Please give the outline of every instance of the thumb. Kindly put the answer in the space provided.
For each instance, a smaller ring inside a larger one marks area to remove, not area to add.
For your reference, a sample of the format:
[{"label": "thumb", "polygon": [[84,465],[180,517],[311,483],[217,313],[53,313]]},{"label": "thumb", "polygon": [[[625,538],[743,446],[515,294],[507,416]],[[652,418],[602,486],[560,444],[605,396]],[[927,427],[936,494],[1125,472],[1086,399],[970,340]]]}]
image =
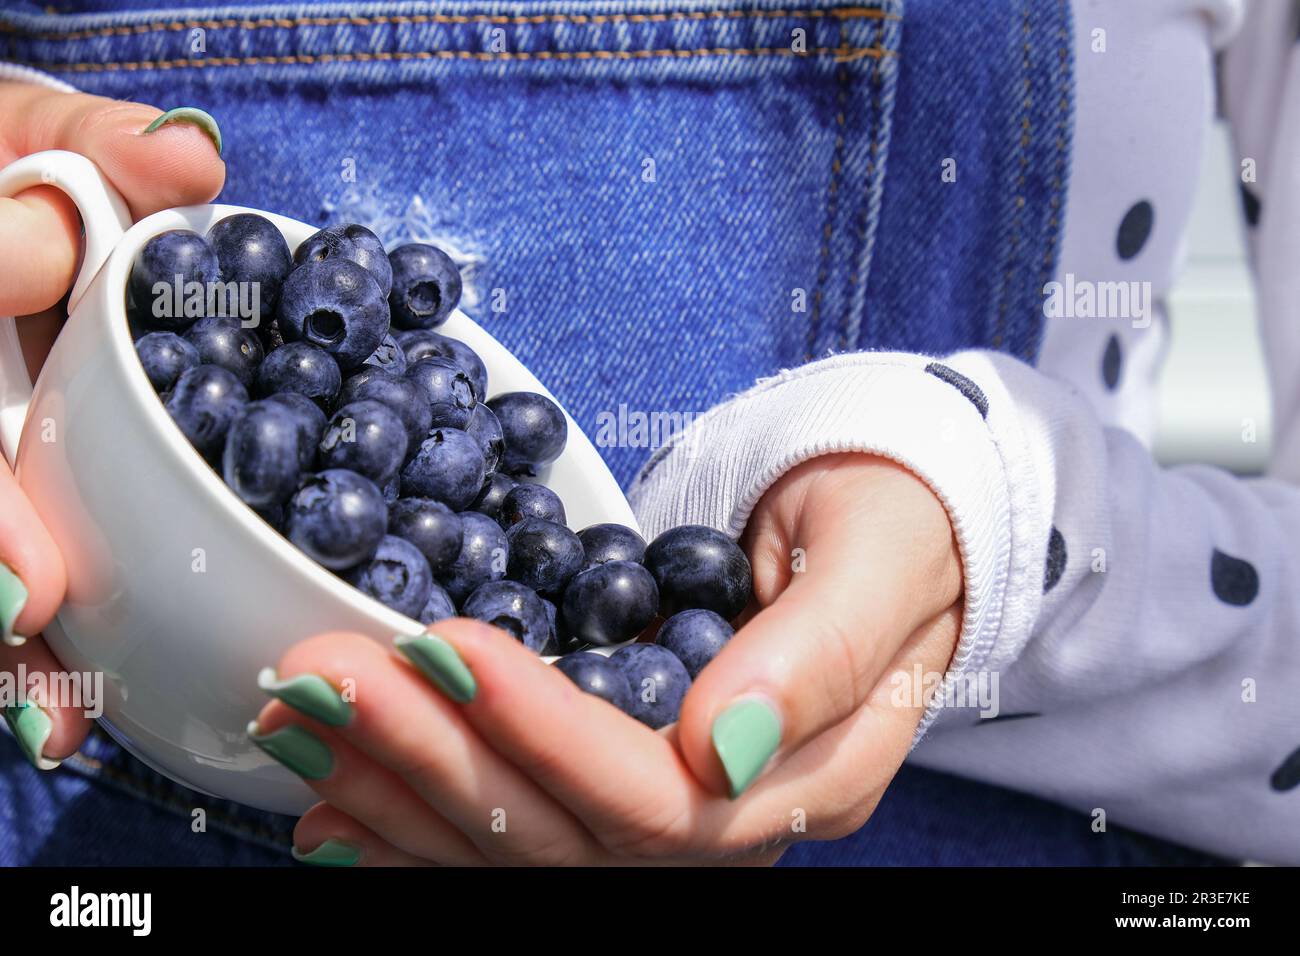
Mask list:
[{"label": "thumb", "polygon": [[945,510],[921,480],[891,462],[863,454],[813,459],[789,473],[766,493],[746,530],[759,598],[769,604],[742,627],[694,683],[683,704],[678,731],[683,754],[697,777],[712,790],[740,796],[769,765],[855,713],[863,705],[900,650],[917,631],[952,607],[960,594],[960,564]]},{"label": "thumb", "polygon": [[[0,83],[0,167],[19,157],[49,149],[63,149],[81,153],[96,163],[123,197],[136,221],[163,208],[208,202],[220,191],[226,171],[216,146],[222,136],[213,119],[202,111],[180,109],[164,114],[154,107],[77,93],[57,92],[24,83]],[[54,306],[73,282],[81,243],[81,227],[77,211],[71,200],[54,186],[39,186],[0,201],[0,262],[22,264],[20,280],[0,282],[0,315],[26,315]]]},{"label": "thumb", "polygon": [[0,673],[13,675],[0,690],[0,710],[24,753],[40,769],[52,769],[60,759],[75,751],[89,730],[90,720],[84,716],[82,702],[52,699],[49,689],[68,685],[50,678],[62,669],[38,635],[50,622],[65,596],[66,574],[61,554],[8,468],[0,460]]}]

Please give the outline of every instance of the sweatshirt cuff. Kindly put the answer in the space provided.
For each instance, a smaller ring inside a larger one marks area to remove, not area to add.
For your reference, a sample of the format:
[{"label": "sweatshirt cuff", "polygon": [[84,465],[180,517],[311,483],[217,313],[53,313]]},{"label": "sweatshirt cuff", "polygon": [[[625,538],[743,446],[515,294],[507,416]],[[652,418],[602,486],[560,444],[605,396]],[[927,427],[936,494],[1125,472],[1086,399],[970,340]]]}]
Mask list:
[{"label": "sweatshirt cuff", "polygon": [[29,83],[42,86],[60,92],[77,92],[76,88],[50,75],[28,67],[10,63],[0,62],[0,82],[8,81]]},{"label": "sweatshirt cuff", "polygon": [[[648,537],[682,523],[708,524],[739,538],[762,495],[786,472],[812,457],[843,452],[862,452],[892,459],[925,481],[947,509],[963,562],[964,607],[962,633],[944,684],[954,684],[964,672],[981,669],[991,657],[1001,626],[1011,557],[1012,527],[1007,469],[988,423],[989,400],[979,386],[944,363],[907,353],[855,353],[833,357],[779,374],[702,416],[653,457],[628,496]],[[915,738],[919,740],[941,709],[946,693],[940,692],[925,714]]]}]

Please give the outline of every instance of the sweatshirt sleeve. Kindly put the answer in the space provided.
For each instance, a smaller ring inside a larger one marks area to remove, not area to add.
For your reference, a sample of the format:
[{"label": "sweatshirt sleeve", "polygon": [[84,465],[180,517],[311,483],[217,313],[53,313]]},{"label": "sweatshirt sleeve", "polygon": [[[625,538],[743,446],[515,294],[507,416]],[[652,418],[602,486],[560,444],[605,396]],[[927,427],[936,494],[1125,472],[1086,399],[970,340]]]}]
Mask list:
[{"label": "sweatshirt sleeve", "polygon": [[[1272,480],[1243,480],[1204,466],[1163,469],[1128,431],[1103,426],[1087,399],[1071,386],[999,353],[965,351],[939,361],[895,353],[860,353],[821,361],[769,380],[700,418],[651,464],[634,489],[632,501],[648,535],[684,522],[707,523],[739,534],[760,495],[789,467],[820,454],[857,449],[895,459],[926,481],[948,509],[964,563],[965,606],[962,634],[945,685],[918,732],[916,762],[1045,796],[1096,816],[1226,855],[1300,863],[1300,591],[1289,585],[1300,578],[1300,490]],[[963,693],[978,683],[985,693]]]}]

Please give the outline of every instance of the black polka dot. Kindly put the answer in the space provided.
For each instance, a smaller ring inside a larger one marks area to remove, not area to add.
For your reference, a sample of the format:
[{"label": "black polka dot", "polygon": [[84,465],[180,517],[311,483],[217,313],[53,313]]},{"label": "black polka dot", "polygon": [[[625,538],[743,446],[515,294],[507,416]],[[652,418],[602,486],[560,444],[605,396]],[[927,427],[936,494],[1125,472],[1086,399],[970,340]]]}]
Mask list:
[{"label": "black polka dot", "polygon": [[976,407],[982,417],[986,418],[988,411],[988,400],[984,393],[973,381],[949,367],[940,363],[932,362],[926,366],[925,371],[953,386]]},{"label": "black polka dot", "polygon": [[1270,779],[1270,785],[1275,791],[1284,792],[1300,787],[1300,748],[1298,748],[1285,759],[1281,765],[1275,770]]},{"label": "black polka dot", "polygon": [[1118,335],[1112,334],[1107,341],[1102,360],[1102,376],[1103,382],[1108,390],[1113,391],[1117,388],[1120,378],[1122,363],[1122,351]]},{"label": "black polka dot", "polygon": [[995,716],[986,718],[980,718],[976,723],[977,726],[987,724],[1020,720],[1040,717],[1042,715],[1037,712],[1018,712],[1014,713],[999,714]]},{"label": "black polka dot", "polygon": [[1130,207],[1121,221],[1116,238],[1116,250],[1121,260],[1131,259],[1140,252],[1148,239],[1152,230],[1154,219],[1154,209],[1149,201],[1141,200]]},{"label": "black polka dot", "polygon": [[1211,581],[1214,592],[1218,598],[1229,605],[1244,606],[1249,605],[1257,596],[1259,588],[1259,579],[1257,571],[1251,563],[1243,559],[1232,556],[1215,549],[1212,556],[1211,567]]},{"label": "black polka dot", "polygon": [[1257,195],[1251,190],[1247,184],[1242,183],[1240,187],[1242,204],[1247,224],[1253,227],[1257,225],[1260,217],[1261,203]]},{"label": "black polka dot", "polygon": [[1063,575],[1067,562],[1067,547],[1063,536],[1057,528],[1053,526],[1049,535],[1048,552],[1045,568],[1043,588],[1044,593],[1050,591],[1059,581]]}]

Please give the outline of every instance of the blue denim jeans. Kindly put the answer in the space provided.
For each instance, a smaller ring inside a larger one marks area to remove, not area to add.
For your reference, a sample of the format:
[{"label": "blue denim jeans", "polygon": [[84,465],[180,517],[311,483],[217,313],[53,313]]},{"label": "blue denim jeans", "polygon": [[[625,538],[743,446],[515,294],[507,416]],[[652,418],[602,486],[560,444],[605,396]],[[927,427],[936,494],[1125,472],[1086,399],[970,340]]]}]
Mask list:
[{"label": "blue denim jeans", "polygon": [[[224,199],[316,222],[352,218],[372,224],[385,240],[432,239],[453,248],[468,275],[467,311],[535,370],[590,433],[609,411],[701,412],[761,377],[834,350],[880,348],[934,352],[982,345],[1034,360],[1041,334],[1040,287],[1052,275],[1066,189],[1072,109],[1071,24],[1068,0],[864,0],[850,4],[804,0],[690,0],[291,4],[230,3],[220,7],[159,11],[155,1],[72,0],[51,16],[32,6],[0,13],[0,56],[43,69],[92,92],[169,106],[201,106],[220,119],[229,163]],[[187,808],[206,805],[100,741],[60,779],[39,781],[1,749],[6,795],[0,861],[283,861],[286,822],[223,805],[202,840],[188,836]],[[906,769],[881,812],[857,838],[792,851],[792,862],[1160,862],[1176,851],[1117,831],[1099,841],[1081,818],[1022,796]],[[628,483],[653,449],[625,445],[601,449],[619,481]],[[986,820],[971,821],[972,794],[989,792]]]}]

